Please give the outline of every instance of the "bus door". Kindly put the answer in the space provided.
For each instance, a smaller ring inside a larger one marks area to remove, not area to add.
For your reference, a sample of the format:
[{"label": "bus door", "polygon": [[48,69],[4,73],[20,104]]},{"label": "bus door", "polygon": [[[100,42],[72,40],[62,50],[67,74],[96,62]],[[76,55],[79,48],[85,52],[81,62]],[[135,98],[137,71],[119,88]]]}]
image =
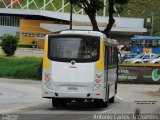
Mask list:
[{"label": "bus door", "polygon": [[104,76],[105,76],[104,79],[106,80],[104,80],[106,83],[106,99],[108,99],[107,96],[108,98],[107,94],[108,96],[108,63],[109,59],[107,58],[109,58],[108,53],[108,47],[110,46],[105,46],[105,57],[104,61],[105,59],[104,63],[105,67]]},{"label": "bus door", "polygon": [[107,70],[107,83],[108,87],[107,85],[109,91],[107,92],[110,93],[109,96],[109,98],[113,97],[115,95],[116,91],[115,92],[116,88],[117,80],[117,74],[118,76],[117,72],[118,68],[117,63],[118,62],[117,55],[117,51],[116,47],[112,46],[107,46],[106,59],[107,61],[106,62],[107,68],[106,66]]}]

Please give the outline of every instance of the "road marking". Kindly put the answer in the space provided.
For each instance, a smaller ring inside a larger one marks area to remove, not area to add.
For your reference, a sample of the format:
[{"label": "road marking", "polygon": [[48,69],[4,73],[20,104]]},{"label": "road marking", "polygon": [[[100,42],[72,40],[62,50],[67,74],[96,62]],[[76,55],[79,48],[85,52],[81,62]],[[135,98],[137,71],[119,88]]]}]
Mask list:
[{"label": "road marking", "polygon": [[115,97],[122,101],[124,101],[126,100],[118,96]]},{"label": "road marking", "polygon": [[127,102],[129,102],[129,100],[126,100],[121,97],[117,96],[115,97],[122,101]]},{"label": "road marking", "polygon": [[110,108],[112,109],[109,109],[105,111],[99,112],[99,114],[103,114],[108,112],[112,110],[114,108]]}]

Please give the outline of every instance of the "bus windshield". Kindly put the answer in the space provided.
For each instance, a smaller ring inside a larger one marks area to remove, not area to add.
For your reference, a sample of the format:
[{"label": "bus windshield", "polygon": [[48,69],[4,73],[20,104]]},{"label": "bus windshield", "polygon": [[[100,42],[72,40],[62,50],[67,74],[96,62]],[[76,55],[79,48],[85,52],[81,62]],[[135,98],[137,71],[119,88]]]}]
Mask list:
[{"label": "bus windshield", "polygon": [[77,62],[93,62],[98,60],[99,58],[100,40],[100,38],[99,37],[82,35],[55,35],[53,36],[49,36],[49,46],[48,55],[49,59],[54,60],[52,61],[69,62],[71,61],[74,60]]}]

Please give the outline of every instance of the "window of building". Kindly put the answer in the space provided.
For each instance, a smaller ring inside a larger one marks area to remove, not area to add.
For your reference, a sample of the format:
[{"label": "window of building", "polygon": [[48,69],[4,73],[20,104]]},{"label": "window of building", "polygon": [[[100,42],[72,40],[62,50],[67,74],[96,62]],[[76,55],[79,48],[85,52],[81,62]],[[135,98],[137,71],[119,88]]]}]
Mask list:
[{"label": "window of building", "polygon": [[27,37],[34,37],[34,34],[32,33],[22,33],[22,36]]},{"label": "window of building", "polygon": [[45,36],[45,34],[37,34],[36,37],[40,38],[44,38]]},{"label": "window of building", "polygon": [[20,19],[20,17],[12,16],[0,16],[0,25],[5,26],[10,26],[19,27]]}]

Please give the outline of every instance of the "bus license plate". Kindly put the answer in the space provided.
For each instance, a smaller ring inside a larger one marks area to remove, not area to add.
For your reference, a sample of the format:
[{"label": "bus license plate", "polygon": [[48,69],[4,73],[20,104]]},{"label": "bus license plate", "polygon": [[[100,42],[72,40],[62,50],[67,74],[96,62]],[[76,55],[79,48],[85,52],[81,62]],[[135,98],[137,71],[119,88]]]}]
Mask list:
[{"label": "bus license plate", "polygon": [[78,90],[78,88],[76,87],[68,87],[68,90]]}]

